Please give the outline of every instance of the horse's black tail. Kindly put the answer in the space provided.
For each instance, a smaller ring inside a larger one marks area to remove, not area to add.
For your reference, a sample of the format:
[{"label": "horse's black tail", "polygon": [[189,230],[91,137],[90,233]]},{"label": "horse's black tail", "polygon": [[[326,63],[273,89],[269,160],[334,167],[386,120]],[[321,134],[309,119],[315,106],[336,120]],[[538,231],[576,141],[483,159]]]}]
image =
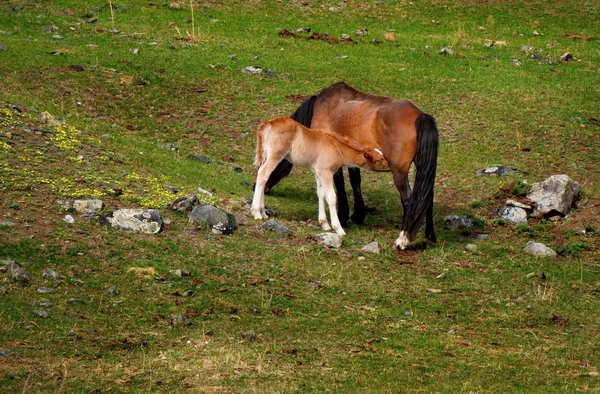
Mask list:
[{"label": "horse's black tail", "polygon": [[417,132],[417,149],[414,161],[416,168],[416,175],[412,195],[407,208],[403,222],[402,231],[404,231],[410,241],[414,240],[415,236],[421,225],[428,209],[433,206],[434,186],[436,174],[439,139],[438,131],[435,119],[430,115],[422,113],[416,118],[415,125]]},{"label": "horse's black tail", "polygon": [[[317,96],[313,95],[304,101],[290,117],[299,123],[310,128],[312,122],[314,102]],[[266,188],[267,191],[273,187],[289,174],[293,166],[288,160],[282,160],[272,173],[267,181]]]}]

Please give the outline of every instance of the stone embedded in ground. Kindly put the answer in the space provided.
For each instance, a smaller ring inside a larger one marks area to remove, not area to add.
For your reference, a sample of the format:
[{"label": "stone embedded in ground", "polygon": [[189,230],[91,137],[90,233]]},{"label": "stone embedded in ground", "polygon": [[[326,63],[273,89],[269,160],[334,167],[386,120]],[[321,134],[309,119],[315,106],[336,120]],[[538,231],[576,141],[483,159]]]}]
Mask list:
[{"label": "stone embedded in ground", "polygon": [[478,249],[476,245],[474,244],[468,244],[465,246],[465,250],[469,252],[474,253],[478,252]]},{"label": "stone embedded in ground", "polygon": [[454,54],[453,50],[447,47],[443,47],[439,52],[441,54],[448,55],[452,55]]},{"label": "stone embedded in ground", "polygon": [[236,226],[236,221],[233,215],[219,208],[209,205],[202,205],[194,208],[190,214],[189,221],[194,224],[208,227],[214,234],[226,235],[231,234]]},{"label": "stone embedded in ground", "polygon": [[75,223],[75,219],[70,215],[66,215],[63,217],[63,221],[68,224],[73,224]]},{"label": "stone embedded in ground", "polygon": [[32,302],[32,306],[40,308],[48,308],[52,307],[53,304],[47,299],[45,298],[43,298]]},{"label": "stone embedded in ground", "polygon": [[9,357],[13,354],[13,350],[12,349],[2,348],[4,349],[0,349],[0,356],[5,357]]},{"label": "stone embedded in ground", "polygon": [[361,248],[360,250],[363,252],[378,254],[382,253],[381,252],[381,249],[379,244],[377,241],[373,241],[369,243]]},{"label": "stone embedded in ground", "polygon": [[263,71],[263,69],[259,67],[253,66],[249,66],[242,69],[243,74],[244,73],[251,74],[261,74]]},{"label": "stone embedded in ground", "polygon": [[556,257],[557,253],[552,249],[545,245],[544,244],[531,241],[529,241],[524,249],[524,252],[533,255],[537,257]]},{"label": "stone embedded in ground", "polygon": [[36,292],[41,294],[45,294],[54,292],[55,290],[56,289],[45,287],[39,287],[41,288],[37,288]]},{"label": "stone embedded in ground", "polygon": [[542,182],[532,184],[531,188],[526,197],[535,203],[534,212],[530,215],[533,217],[549,217],[558,215],[565,216],[569,211],[579,194],[580,190],[580,185],[568,176],[563,174],[561,175],[555,175],[551,176]]},{"label": "stone embedded in ground", "polygon": [[334,248],[336,249],[341,247],[343,238],[336,233],[328,232],[324,232],[313,237],[318,243],[330,248]]},{"label": "stone embedded in ground", "polygon": [[12,280],[17,282],[24,283],[29,283],[31,280],[31,275],[19,264],[15,262],[11,262],[11,263],[7,265],[8,272]]},{"label": "stone embedded in ground", "polygon": [[449,215],[444,218],[445,227],[449,229],[470,229],[473,225],[472,219],[464,215]]},{"label": "stone embedded in ground", "polygon": [[289,234],[289,229],[273,220],[267,220],[261,227],[262,229],[276,232],[277,234],[284,235]]},{"label": "stone embedded in ground", "polygon": [[48,317],[48,313],[44,310],[39,310],[38,308],[37,310],[33,310],[32,313],[36,316],[40,317],[41,318],[46,318]]},{"label": "stone embedded in ground", "polygon": [[473,239],[482,241],[487,240],[490,238],[489,234],[474,234],[472,237]]},{"label": "stone embedded in ground", "polygon": [[518,224],[527,224],[527,211],[522,208],[511,206],[503,206],[498,209],[496,213],[497,217],[511,223]]},{"label": "stone embedded in ground", "polygon": [[108,293],[114,296],[118,295],[119,293],[118,289],[117,289],[114,287],[109,287],[108,289]]},{"label": "stone embedded in ground", "polygon": [[176,199],[168,208],[170,210],[177,211],[183,213],[192,211],[194,207],[200,204],[198,197],[195,195],[191,195],[189,196]]},{"label": "stone embedded in ground", "polygon": [[180,314],[172,314],[171,317],[170,324],[174,326],[188,326],[192,324],[192,323],[188,318],[187,316]]},{"label": "stone embedded in ground", "polygon": [[43,273],[42,276],[45,279],[58,279],[59,275],[59,274],[52,269],[50,268],[45,268]]},{"label": "stone embedded in ground", "polygon": [[73,209],[77,212],[82,213],[87,213],[99,211],[103,209],[104,205],[103,201],[98,199],[78,199],[74,200],[58,200],[57,202],[62,208],[67,209]]},{"label": "stone embedded in ground", "polygon": [[486,168],[477,171],[477,176],[502,176],[511,174],[518,170],[515,169],[515,168],[503,166],[495,166]]},{"label": "stone embedded in ground", "polygon": [[120,209],[98,217],[100,223],[122,231],[131,232],[140,232],[148,234],[155,234],[161,231],[163,223],[160,213],[154,209]]},{"label": "stone embedded in ground", "polygon": [[192,160],[202,162],[206,164],[210,164],[211,160],[207,157],[202,155],[197,155],[189,154],[187,157]]},{"label": "stone embedded in ground", "polygon": [[249,331],[242,332],[240,333],[241,337],[245,340],[250,341],[256,340],[256,335],[254,331],[252,330],[247,330]]},{"label": "stone embedded in ground", "polygon": [[571,53],[567,52],[566,53],[561,56],[560,56],[559,60],[562,62],[566,62],[571,60],[573,59],[573,55]]},{"label": "stone embedded in ground", "polygon": [[16,225],[14,222],[8,221],[1,221],[0,223],[0,227],[12,227]]}]

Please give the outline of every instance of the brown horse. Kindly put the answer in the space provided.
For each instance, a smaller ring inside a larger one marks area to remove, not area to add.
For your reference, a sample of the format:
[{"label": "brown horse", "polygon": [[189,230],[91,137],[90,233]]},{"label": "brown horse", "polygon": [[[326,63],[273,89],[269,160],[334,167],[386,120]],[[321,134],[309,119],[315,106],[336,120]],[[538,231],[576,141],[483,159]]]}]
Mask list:
[{"label": "brown horse", "polygon": [[[400,194],[404,212],[401,230],[395,244],[398,249],[404,249],[411,244],[425,217],[425,239],[434,244],[436,240],[433,222],[433,201],[439,139],[435,119],[422,111],[409,101],[367,94],[357,90],[344,83],[336,83],[304,101],[291,117],[305,126],[337,134],[345,138],[358,141],[363,145],[379,146],[392,171],[394,182]],[[365,209],[360,188],[360,170],[356,168],[349,168],[350,181],[353,189],[355,211],[352,217],[353,221],[360,223],[364,221]],[[338,208],[341,221],[347,221],[349,208],[344,188],[343,175],[340,168],[334,178],[338,199]],[[267,182],[267,188],[271,188],[290,172],[292,164],[284,160],[280,163]],[[414,161],[416,169],[414,187],[411,192],[408,176],[410,166]]]},{"label": "brown horse", "polygon": [[389,171],[390,169],[380,149],[372,145],[366,146],[344,143],[332,135],[319,130],[310,129],[287,117],[281,117],[261,124],[258,128],[255,163],[259,168],[257,174],[254,197],[251,208],[251,213],[255,219],[262,219],[267,217],[264,202],[264,190],[268,179],[272,172],[282,160],[286,159],[291,163],[302,166],[309,167],[314,173],[317,185],[317,191],[319,206],[319,222],[324,230],[331,230],[325,211],[325,201],[329,207],[331,224],[338,234],[342,237],[345,233],[338,218],[336,207],[336,195],[334,189],[333,174],[343,166],[354,167],[366,167],[375,171]]}]

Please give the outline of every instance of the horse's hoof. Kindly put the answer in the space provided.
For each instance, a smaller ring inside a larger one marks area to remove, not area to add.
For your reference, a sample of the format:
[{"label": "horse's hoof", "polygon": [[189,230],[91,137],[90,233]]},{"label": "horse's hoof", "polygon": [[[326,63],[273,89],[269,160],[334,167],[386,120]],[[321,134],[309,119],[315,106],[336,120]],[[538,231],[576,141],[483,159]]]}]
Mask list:
[{"label": "horse's hoof", "polygon": [[401,231],[399,236],[397,240],[395,241],[395,245],[398,250],[404,250],[409,246],[410,242],[404,231]]},{"label": "horse's hoof", "polygon": [[325,222],[323,223],[321,223],[321,228],[325,231],[329,231],[333,228],[328,224],[330,223]]}]

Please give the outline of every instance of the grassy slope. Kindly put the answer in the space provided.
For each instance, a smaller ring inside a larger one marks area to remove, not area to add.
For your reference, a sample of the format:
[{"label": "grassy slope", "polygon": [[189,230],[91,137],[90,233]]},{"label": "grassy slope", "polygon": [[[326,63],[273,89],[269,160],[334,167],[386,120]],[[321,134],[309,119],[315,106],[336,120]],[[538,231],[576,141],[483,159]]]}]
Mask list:
[{"label": "grassy slope", "polygon": [[[26,262],[35,284],[24,288],[6,282],[0,321],[0,347],[14,349],[15,355],[0,360],[0,386],[13,391],[122,391],[289,392],[324,391],[417,392],[598,391],[598,236],[574,236],[581,227],[600,224],[583,209],[571,224],[533,223],[525,232],[493,222],[494,197],[518,178],[539,181],[554,173],[567,173],[580,182],[592,206],[598,193],[598,151],[593,142],[597,134],[598,70],[597,41],[571,40],[565,34],[597,36],[598,8],[594,3],[520,2],[465,3],[461,2],[345,2],[337,14],[327,11],[331,4],[314,2],[210,2],[195,9],[196,40],[183,40],[191,30],[190,12],[134,2],[119,4],[128,11],[115,13],[114,33],[109,10],[103,3],[96,25],[79,21],[92,5],[62,1],[51,6],[16,0],[3,4],[0,20],[1,40],[2,99],[30,111],[35,119],[42,110],[64,118],[81,131],[74,152],[55,146],[51,137],[12,130],[14,149],[0,152],[10,167],[2,167],[3,197],[0,212],[19,226],[1,229],[0,256]],[[282,239],[261,231],[235,201],[251,192],[241,181],[252,181],[253,131],[258,119],[289,113],[299,104],[290,96],[311,94],[340,79],[370,93],[409,98],[437,118],[442,136],[436,210],[440,246],[420,252],[397,255],[390,249],[400,222],[398,198],[387,174],[366,174],[363,189],[378,212],[362,227],[351,226],[344,247],[355,250],[374,238],[385,246],[382,255],[359,260],[356,253],[326,251],[308,239],[319,230],[306,222],[316,217],[313,178],[298,169],[266,201],[281,212],[280,221],[292,229],[294,236]],[[183,216],[172,215],[173,223],[158,237],[115,233],[79,220],[75,226],[64,225],[55,199],[97,190],[106,182],[117,182],[126,191],[122,197],[104,196],[109,206],[157,206],[172,197],[161,191],[162,184],[173,184],[186,194],[200,186],[214,189],[220,205],[234,210],[243,223],[232,237],[218,238],[190,227]],[[442,228],[443,215],[464,211],[483,218],[492,237],[474,256],[461,251],[469,240]],[[41,271],[50,265],[66,279],[57,292],[44,296],[54,303],[47,320],[30,315],[36,287],[51,283],[41,279]],[[552,260],[534,260],[520,252],[526,241],[532,238],[569,251],[581,242],[591,249]],[[278,28],[306,27],[336,37],[345,32],[358,42],[354,45],[278,37]],[[513,178],[476,178],[474,171],[491,163],[510,165],[525,170]],[[193,319],[192,327],[170,327],[169,315],[186,312]],[[246,75],[240,69],[251,64],[275,71],[275,78]],[[551,63],[532,59],[519,49],[526,44],[541,49]],[[132,267],[154,267],[157,273],[146,279],[127,270]],[[188,152],[212,157],[210,166],[186,159]],[[41,26],[55,24],[64,39],[56,41]],[[504,40],[507,46],[484,47],[484,39]],[[238,333],[253,329],[257,340],[244,341]],[[560,64],[556,59],[569,50],[576,60]],[[168,270],[189,269],[190,277],[173,277]],[[442,57],[437,50],[450,44],[456,54]],[[387,29],[395,29],[396,42],[383,39]],[[370,31],[365,38],[351,34],[364,26]],[[69,160],[82,152],[90,164]],[[177,154],[161,146],[167,142],[179,146]],[[483,200],[483,209],[471,209],[472,200]],[[109,285],[120,289],[118,297],[106,293]],[[546,282],[527,274],[544,271]],[[192,288],[192,298],[173,295]],[[86,304],[67,304],[69,298],[83,299]],[[32,192],[17,190],[22,185],[34,185]],[[50,183],[38,183],[46,173]],[[17,166],[23,156],[31,160]]]}]

